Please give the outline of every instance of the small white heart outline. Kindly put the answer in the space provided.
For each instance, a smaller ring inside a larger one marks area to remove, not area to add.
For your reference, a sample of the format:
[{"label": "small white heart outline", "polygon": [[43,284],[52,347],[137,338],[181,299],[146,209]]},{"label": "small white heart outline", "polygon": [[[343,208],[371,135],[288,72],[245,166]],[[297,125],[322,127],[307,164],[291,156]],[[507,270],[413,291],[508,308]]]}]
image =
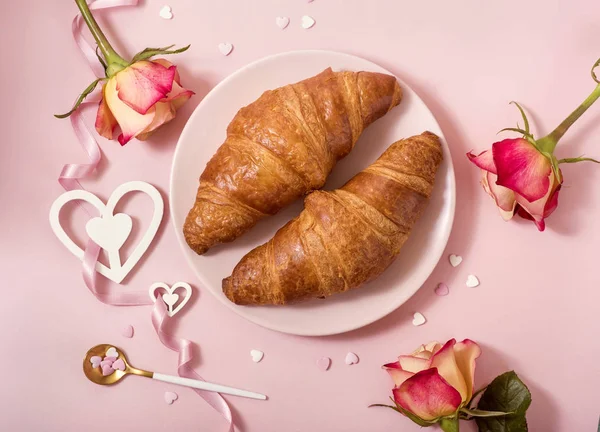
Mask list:
[{"label": "small white heart outline", "polygon": [[155,302],[157,298],[155,292],[159,288],[163,288],[167,293],[173,295],[178,288],[185,288],[185,295],[182,300],[180,304],[173,310],[172,305],[167,305],[167,313],[171,318],[180,311],[190,299],[192,294],[192,288],[188,283],[184,282],[177,282],[170,287],[166,283],[160,282],[156,282],[150,286],[149,291],[149,295],[152,301]]},{"label": "small white heart outline", "polygon": [[154,186],[142,181],[131,181],[120,185],[114,190],[105,205],[97,196],[88,191],[78,189],[66,192],[59,196],[51,206],[49,218],[52,230],[61,242],[66,246],[68,250],[81,260],[83,260],[84,252],[66,233],[59,220],[60,209],[68,203],[77,200],[86,201],[98,210],[101,217],[105,214],[113,215],[116,205],[125,194],[136,191],[145,193],[152,199],[154,206],[154,212],[149,225],[142,238],[124,264],[120,263],[118,250],[108,251],[110,268],[98,261],[95,265],[96,271],[116,283],[120,283],[134,267],[149,247],[157,232],[162,220],[164,209],[164,204],[160,193]]}]

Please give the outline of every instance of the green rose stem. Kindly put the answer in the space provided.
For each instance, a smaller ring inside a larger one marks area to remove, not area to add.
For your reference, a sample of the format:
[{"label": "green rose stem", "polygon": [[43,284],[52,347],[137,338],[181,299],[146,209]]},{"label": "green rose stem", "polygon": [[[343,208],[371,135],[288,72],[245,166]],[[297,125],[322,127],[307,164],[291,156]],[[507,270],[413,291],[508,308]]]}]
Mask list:
[{"label": "green rose stem", "polygon": [[538,148],[543,152],[550,154],[552,154],[559,141],[568,130],[600,97],[600,83],[594,73],[594,69],[600,65],[600,59],[594,66],[592,70],[592,76],[598,84],[594,90],[576,110],[572,113],[553,131],[548,135],[538,140],[537,141]]},{"label": "green rose stem", "polygon": [[456,417],[454,418],[446,418],[442,419],[439,423],[441,429],[445,432],[459,432],[459,421]]},{"label": "green rose stem", "polygon": [[78,7],[81,12],[82,16],[104,57],[108,66],[106,72],[108,77],[110,77],[120,70],[127,66],[130,64],[117,54],[117,53],[112,47],[93,16],[85,0],[75,0]]}]

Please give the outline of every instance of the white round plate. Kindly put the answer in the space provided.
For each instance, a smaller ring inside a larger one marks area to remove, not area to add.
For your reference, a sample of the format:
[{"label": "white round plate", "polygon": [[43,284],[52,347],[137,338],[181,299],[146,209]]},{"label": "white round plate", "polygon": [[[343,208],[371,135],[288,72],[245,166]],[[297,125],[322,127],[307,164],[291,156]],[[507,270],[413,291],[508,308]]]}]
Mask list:
[{"label": "white round plate", "polygon": [[171,174],[170,205],[177,237],[187,260],[199,278],[203,288],[213,293],[222,303],[250,321],[271,329],[291,334],[316,336],[336,334],[356,329],[380,319],[400,306],[418,290],[433,270],[445,249],[453,221],[455,206],[455,181],[451,158],[440,128],[433,116],[421,99],[399,78],[404,97],[400,105],[365,130],[352,152],[335,167],[324,189],[330,190],[342,186],[346,181],[373,162],[395,141],[429,130],[442,138],[445,159],[438,172],[433,195],[425,213],[413,230],[396,261],[376,280],[358,289],[322,300],[313,300],[295,305],[262,307],[236,306],[222,294],[221,280],[230,275],[233,268],[247,252],[270,239],[276,231],[302,210],[302,199],[277,214],[261,222],[248,233],[231,243],[215,247],[203,256],[198,256],[187,246],[182,231],[184,220],[194,202],[200,174],[209,160],[226,138],[226,128],[238,110],[258,98],[264,91],[299,81],[317,74],[329,66],[335,70],[371,71],[392,74],[380,66],[361,58],[341,53],[324,51],[295,51],[271,56],[252,63],[237,71],[217,85],[202,101],[193,112],[182,133],[175,152]]}]

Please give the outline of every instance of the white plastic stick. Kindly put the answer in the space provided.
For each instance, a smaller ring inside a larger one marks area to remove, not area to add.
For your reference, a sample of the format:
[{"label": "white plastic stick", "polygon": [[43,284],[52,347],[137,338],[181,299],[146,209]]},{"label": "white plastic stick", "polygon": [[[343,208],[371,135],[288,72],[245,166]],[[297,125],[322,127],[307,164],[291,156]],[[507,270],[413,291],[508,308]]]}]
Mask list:
[{"label": "white plastic stick", "polygon": [[262,394],[257,393],[221,385],[198,380],[191,379],[157,373],[153,373],[153,379],[174,384],[195,388],[202,390],[210,391],[232,395],[255,399],[266,400],[266,396]]}]

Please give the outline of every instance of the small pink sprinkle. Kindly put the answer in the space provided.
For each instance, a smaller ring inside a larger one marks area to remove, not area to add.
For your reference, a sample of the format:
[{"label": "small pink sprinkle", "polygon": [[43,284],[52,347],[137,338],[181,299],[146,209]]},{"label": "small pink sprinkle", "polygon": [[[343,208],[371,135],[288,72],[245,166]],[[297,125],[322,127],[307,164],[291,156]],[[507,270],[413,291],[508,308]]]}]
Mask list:
[{"label": "small pink sprinkle", "polygon": [[116,370],[124,371],[125,369],[125,364],[123,360],[122,359],[118,359],[112,364],[112,368]]},{"label": "small pink sprinkle", "polygon": [[449,294],[449,287],[444,283],[439,283],[435,289],[435,294],[439,296],[445,296]]},{"label": "small pink sprinkle", "polygon": [[178,399],[178,397],[177,393],[173,392],[165,392],[164,397],[166,403],[170,405],[176,400]]},{"label": "small pink sprinkle", "polygon": [[317,361],[317,365],[321,370],[326,371],[330,368],[331,363],[331,359],[328,357],[322,357]]},{"label": "small pink sprinkle", "polygon": [[102,375],[105,376],[111,375],[114,371],[114,369],[109,365],[106,364],[102,366]]},{"label": "small pink sprinkle", "polygon": [[127,338],[132,338],[134,334],[134,329],[132,325],[127,325],[127,326],[123,328],[121,332],[122,336],[126,337]]}]

